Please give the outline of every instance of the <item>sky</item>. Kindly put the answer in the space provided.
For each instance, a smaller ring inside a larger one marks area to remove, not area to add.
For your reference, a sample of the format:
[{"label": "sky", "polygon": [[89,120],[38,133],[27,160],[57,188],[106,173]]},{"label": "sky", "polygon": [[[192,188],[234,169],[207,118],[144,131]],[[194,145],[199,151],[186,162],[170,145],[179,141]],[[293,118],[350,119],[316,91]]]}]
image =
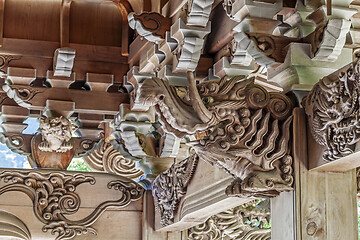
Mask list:
[{"label": "sky", "polygon": [[[0,143],[0,167],[3,168],[31,168],[29,163],[28,162],[27,157],[13,152],[4,144]],[[32,134],[36,132],[39,126],[39,124],[36,118],[28,118],[24,123],[28,123],[28,127],[23,131],[23,133],[28,134]]]}]

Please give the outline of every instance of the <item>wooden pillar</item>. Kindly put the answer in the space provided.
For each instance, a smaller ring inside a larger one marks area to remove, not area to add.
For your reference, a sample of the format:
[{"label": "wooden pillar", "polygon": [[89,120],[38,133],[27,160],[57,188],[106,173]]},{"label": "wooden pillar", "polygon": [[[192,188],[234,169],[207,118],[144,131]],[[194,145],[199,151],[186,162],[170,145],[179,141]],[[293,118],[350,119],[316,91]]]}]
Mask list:
[{"label": "wooden pillar", "polygon": [[271,212],[271,239],[286,240],[296,240],[296,210],[295,191],[291,191],[289,192],[283,192],[278,196],[270,200]]},{"label": "wooden pillar", "polygon": [[[296,212],[296,225],[292,226],[297,235],[292,239],[310,240],[314,239],[329,240],[339,239],[354,240],[358,239],[357,222],[357,213],[356,194],[357,190],[355,169],[345,172],[322,172],[308,171],[308,156],[313,153],[308,152],[306,130],[306,117],[303,109],[298,108],[294,110],[294,120],[293,124],[294,128],[294,152],[295,194]],[[272,212],[273,225],[276,229],[279,216],[284,216],[284,212],[275,208]],[[283,211],[287,211],[287,206],[290,202],[284,201],[282,204]],[[291,239],[284,236],[278,236],[274,239]],[[282,232],[286,235],[286,230]],[[275,198],[272,202],[276,202]]]}]

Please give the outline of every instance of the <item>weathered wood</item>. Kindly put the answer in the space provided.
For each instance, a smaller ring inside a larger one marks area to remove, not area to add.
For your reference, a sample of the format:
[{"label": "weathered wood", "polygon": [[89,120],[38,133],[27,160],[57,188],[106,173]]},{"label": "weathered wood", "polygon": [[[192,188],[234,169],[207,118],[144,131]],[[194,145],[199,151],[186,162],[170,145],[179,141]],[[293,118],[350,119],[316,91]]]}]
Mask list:
[{"label": "weathered wood", "polygon": [[154,230],[155,218],[155,209],[154,205],[153,198],[151,191],[146,191],[144,195],[143,202],[143,217],[142,222],[143,220],[142,239],[145,240],[155,240],[153,239],[162,240],[167,240],[167,232],[162,232],[156,231]]},{"label": "weathered wood", "polygon": [[187,188],[187,193],[181,201],[179,205],[179,209],[175,216],[175,220],[173,224],[163,227],[160,224],[160,215],[158,211],[155,211],[155,229],[161,231],[181,231],[199,224],[205,221],[209,217],[215,214],[240,205],[252,200],[248,198],[228,197],[225,192],[226,187],[233,181],[232,175],[227,174],[224,170],[214,167],[213,167],[204,161],[200,160],[193,178]]},{"label": "weathered wood", "polygon": [[270,206],[271,212],[271,239],[292,240],[296,240],[296,210],[295,194],[294,190],[289,192],[283,192],[278,196],[274,198],[270,199],[271,207]]},{"label": "weathered wood", "polygon": [[304,131],[306,123],[305,115],[303,109],[297,108],[294,112],[294,141],[295,151],[294,156],[295,164],[297,212],[298,239],[322,239],[326,240],[341,239],[346,239],[353,240],[357,239],[357,218],[356,193],[357,189],[356,184],[356,176],[355,169],[344,173],[320,172],[307,171],[308,163],[307,152],[311,153],[309,146],[311,146],[311,142],[306,143],[306,132]]},{"label": "weathered wood", "polygon": [[129,48],[129,55],[128,60],[129,66],[130,68],[135,65],[139,63],[141,53],[144,53],[148,51],[152,45],[151,43],[142,37],[141,36],[137,36],[136,38],[131,44]]}]

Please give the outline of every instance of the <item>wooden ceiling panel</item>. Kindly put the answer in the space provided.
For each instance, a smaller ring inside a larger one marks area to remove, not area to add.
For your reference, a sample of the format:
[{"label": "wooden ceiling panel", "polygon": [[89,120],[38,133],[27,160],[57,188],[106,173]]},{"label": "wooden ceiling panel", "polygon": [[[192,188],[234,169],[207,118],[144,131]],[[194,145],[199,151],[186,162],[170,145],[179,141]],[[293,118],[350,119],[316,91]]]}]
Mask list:
[{"label": "wooden ceiling panel", "polygon": [[9,38],[27,39],[47,41],[59,41],[60,33],[60,10],[61,0],[5,0],[4,27],[4,37]]},{"label": "wooden ceiling panel", "polygon": [[89,2],[79,0],[71,2],[70,13],[70,43],[109,46],[116,46],[121,47],[122,16],[120,11],[117,6],[110,1],[89,1]]}]

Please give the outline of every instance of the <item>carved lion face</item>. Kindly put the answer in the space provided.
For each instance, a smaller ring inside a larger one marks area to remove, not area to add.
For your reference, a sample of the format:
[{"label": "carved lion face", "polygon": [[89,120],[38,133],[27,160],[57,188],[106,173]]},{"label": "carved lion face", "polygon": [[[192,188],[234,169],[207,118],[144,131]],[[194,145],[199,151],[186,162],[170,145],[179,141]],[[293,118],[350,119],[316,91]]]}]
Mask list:
[{"label": "carved lion face", "polygon": [[40,120],[40,127],[43,140],[39,145],[39,149],[43,151],[47,151],[66,152],[73,147],[69,141],[70,141],[72,135],[73,127],[72,123],[66,118],[62,116],[58,117],[51,118],[41,117]]}]

